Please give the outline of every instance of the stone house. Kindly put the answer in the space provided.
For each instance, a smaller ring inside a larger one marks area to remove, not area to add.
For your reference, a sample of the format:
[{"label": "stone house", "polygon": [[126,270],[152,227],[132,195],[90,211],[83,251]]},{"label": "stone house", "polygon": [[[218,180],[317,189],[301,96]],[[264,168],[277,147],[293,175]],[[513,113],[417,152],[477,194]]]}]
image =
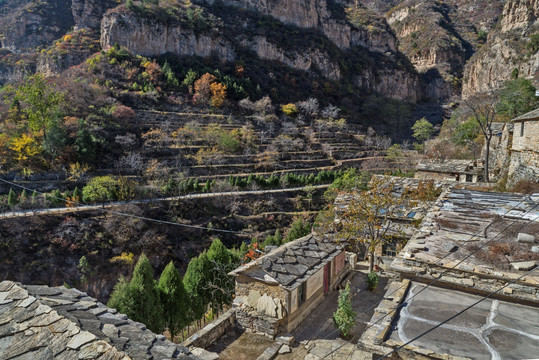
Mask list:
[{"label": "stone house", "polygon": [[426,162],[418,164],[416,170],[414,177],[417,179],[428,180],[448,181],[467,182],[475,183],[482,180],[483,167],[472,161],[468,160],[449,160],[442,163],[440,162]]},{"label": "stone house", "polygon": [[235,276],[236,289],[236,297],[232,306],[236,309],[236,319],[240,326],[273,336],[281,332],[292,332],[323,300],[328,293],[335,290],[349,272],[350,268],[347,262],[343,244],[336,243],[315,233],[283,245],[263,256],[234,270],[229,274]]},{"label": "stone house", "polygon": [[[490,358],[497,359],[516,358],[521,359],[536,358],[539,351],[537,324],[539,320],[539,273],[535,270],[539,262],[539,194],[526,195],[490,192],[454,188],[443,193],[429,210],[420,227],[392,263],[390,268],[401,280],[390,283],[383,300],[375,310],[368,327],[358,342],[358,347],[370,358],[378,358],[395,350],[390,359],[437,359]],[[482,301],[452,321],[415,340],[401,349],[401,345],[464,310],[469,305],[482,299]]]},{"label": "stone house", "polygon": [[525,179],[530,180],[539,178],[539,109],[535,110],[520,116],[512,120],[514,127],[511,154],[511,161],[509,167],[509,177],[512,183]]}]

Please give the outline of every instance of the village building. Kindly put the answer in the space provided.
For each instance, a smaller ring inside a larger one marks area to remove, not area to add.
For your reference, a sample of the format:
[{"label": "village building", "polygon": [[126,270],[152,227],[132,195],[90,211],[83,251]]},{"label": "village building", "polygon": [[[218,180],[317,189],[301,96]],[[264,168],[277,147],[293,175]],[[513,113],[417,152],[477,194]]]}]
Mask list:
[{"label": "village building", "polygon": [[193,359],[211,359],[204,350],[200,349],[202,355],[194,356],[187,348],[169,341],[162,335],[155,334],[146,328],[144,324],[132,321],[127,316],[107,307],[85,293],[76,289],[31,285],[22,285],[9,281],[2,281],[0,285],[0,359],[97,359],[104,360]]},{"label": "village building", "polygon": [[[383,301],[378,306],[358,344],[359,349],[379,357],[398,349],[390,359],[462,359],[536,358],[539,353],[539,331],[536,325],[539,321],[539,271],[531,272],[539,263],[539,194],[528,196],[516,194],[485,192],[451,188],[443,193],[424,219],[422,226],[393,261],[391,268],[401,279],[390,284]],[[425,332],[476,303],[469,310],[430,332]],[[420,336],[404,348],[399,347]]]},{"label": "village building", "polygon": [[539,179],[539,109],[535,110],[520,116],[512,120],[514,127],[511,154],[511,159],[509,167],[509,178],[512,184],[522,180],[535,180]]},{"label": "village building", "polygon": [[241,327],[274,336],[281,332],[292,332],[324,299],[329,292],[334,291],[350,272],[350,264],[346,259],[346,255],[343,244],[337,243],[331,239],[313,233],[307,236],[285,244],[253,261],[238,268],[230,273],[235,276],[236,288],[236,297],[232,306],[236,309],[236,320]]},{"label": "village building", "polygon": [[448,160],[444,162],[437,162],[433,161],[418,163],[414,177],[417,179],[421,179],[425,180],[427,179],[443,181],[450,181],[474,183],[482,181],[483,177],[483,167],[476,162],[469,160]]}]

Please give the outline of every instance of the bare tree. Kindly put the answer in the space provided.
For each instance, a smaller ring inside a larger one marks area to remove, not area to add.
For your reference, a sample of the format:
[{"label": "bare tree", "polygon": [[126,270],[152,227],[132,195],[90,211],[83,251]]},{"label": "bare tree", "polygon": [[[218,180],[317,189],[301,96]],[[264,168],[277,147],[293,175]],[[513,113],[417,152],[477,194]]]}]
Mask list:
[{"label": "bare tree", "polygon": [[333,105],[329,104],[328,106],[321,111],[321,115],[323,118],[332,119],[337,119],[341,110],[337,107]]},{"label": "bare tree", "polygon": [[486,148],[484,162],[484,178],[485,182],[489,182],[490,179],[489,174],[490,143],[493,136],[493,132],[492,125],[496,117],[495,107],[498,101],[498,94],[490,92],[492,93],[482,94],[463,100],[463,107],[468,112],[470,117],[474,119],[478,124],[483,135],[484,135]]},{"label": "bare tree", "polygon": [[138,171],[142,171],[144,168],[144,162],[141,155],[137,153],[131,152],[130,152],[118,159],[115,164],[117,168],[122,169],[120,168],[125,168],[132,169]]},{"label": "bare tree", "polygon": [[296,105],[301,112],[301,113],[305,118],[306,120],[310,120],[311,122],[311,127],[312,125],[312,120],[318,115],[319,111],[319,104],[317,99],[313,98],[310,98],[304,101],[300,102],[299,101]]}]

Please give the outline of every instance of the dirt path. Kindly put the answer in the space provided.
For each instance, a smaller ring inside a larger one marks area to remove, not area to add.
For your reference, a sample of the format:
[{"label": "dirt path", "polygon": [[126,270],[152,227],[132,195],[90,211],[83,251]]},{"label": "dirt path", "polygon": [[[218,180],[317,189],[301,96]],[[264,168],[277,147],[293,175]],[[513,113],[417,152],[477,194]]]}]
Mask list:
[{"label": "dirt path", "polygon": [[[10,212],[0,213],[0,219],[41,215],[48,215],[68,213],[112,208],[116,206],[147,203],[169,201],[185,200],[189,199],[206,198],[210,198],[226,196],[235,196],[258,195],[277,193],[302,191],[306,187],[295,187],[293,188],[261,190],[239,191],[193,194],[170,197],[150,199],[141,199],[129,201],[120,201],[97,205],[83,205],[75,207],[69,207],[45,209],[39,209]],[[329,187],[329,183],[324,185],[317,185],[309,188],[322,189]]]}]

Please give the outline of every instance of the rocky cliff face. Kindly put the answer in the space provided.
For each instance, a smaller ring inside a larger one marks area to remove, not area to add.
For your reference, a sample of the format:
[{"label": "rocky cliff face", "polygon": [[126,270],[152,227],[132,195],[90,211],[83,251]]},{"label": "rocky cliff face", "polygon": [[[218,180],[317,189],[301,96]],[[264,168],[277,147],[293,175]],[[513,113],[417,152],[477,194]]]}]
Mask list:
[{"label": "rocky cliff face", "polygon": [[506,81],[516,75],[534,80],[537,85],[539,65],[539,54],[533,46],[529,46],[532,35],[537,33],[537,20],[539,16],[539,0],[508,0],[503,10],[503,18],[500,25],[496,31],[489,35],[488,41],[466,66],[464,77],[463,92],[463,97],[468,97],[478,93],[485,92],[498,88]]},{"label": "rocky cliff face", "polygon": [[480,46],[481,38],[480,31],[485,33],[492,27],[502,10],[500,1],[492,1],[448,0],[442,1],[424,0],[407,0],[386,12],[387,20],[399,39],[399,49],[408,57],[422,77],[423,94],[426,99],[437,101],[446,99],[460,93],[460,84],[463,74],[464,65],[476,49]]},{"label": "rocky cliff face", "polygon": [[[365,46],[372,51],[396,51],[397,41],[384,20],[381,25],[382,31],[373,31],[373,29],[356,24],[351,24],[347,18],[345,11],[351,4],[347,1],[325,0],[230,0],[227,4],[256,11],[262,14],[271,16],[285,24],[294,25],[303,28],[311,28],[319,30],[341,49],[345,49],[357,45]],[[207,3],[211,4],[215,0],[196,0],[202,4]]]},{"label": "rocky cliff face", "polygon": [[3,35],[0,41],[1,47],[16,53],[21,53],[31,51],[37,47],[50,44],[56,39],[60,37],[74,25],[74,21],[71,12],[71,0],[56,0],[45,2],[32,2],[20,5],[12,9],[0,18],[0,33]]},{"label": "rocky cliff face", "polygon": [[102,17],[107,10],[116,7],[119,3],[115,0],[72,0],[72,12],[76,27],[80,29],[87,28],[96,29],[100,27]]},{"label": "rocky cliff face", "polygon": [[[332,80],[339,80],[345,75],[361,87],[374,91],[386,96],[415,103],[421,98],[418,75],[396,60],[396,55],[392,53],[369,52],[368,48],[355,49],[362,54],[354,61],[354,54],[340,48],[318,32],[309,30],[304,33],[296,27],[285,26],[273,22],[266,28],[257,28],[258,24],[266,20],[253,18],[255,14],[239,19],[237,14],[231,19],[222,20],[221,25],[213,25],[208,30],[201,31],[180,22],[166,23],[152,19],[138,17],[122,7],[107,12],[102,21],[101,32],[101,47],[106,48],[116,43],[137,54],[153,56],[169,53],[207,57],[214,55],[225,61],[232,61],[244,54],[246,50],[251,51],[260,59],[270,61],[278,61],[292,68],[309,72],[316,68],[325,77]],[[342,62],[355,63],[362,64],[359,71],[344,74],[348,66],[343,67]],[[379,57],[381,61],[364,61],[370,57]],[[235,18],[237,25],[232,24]]]}]

